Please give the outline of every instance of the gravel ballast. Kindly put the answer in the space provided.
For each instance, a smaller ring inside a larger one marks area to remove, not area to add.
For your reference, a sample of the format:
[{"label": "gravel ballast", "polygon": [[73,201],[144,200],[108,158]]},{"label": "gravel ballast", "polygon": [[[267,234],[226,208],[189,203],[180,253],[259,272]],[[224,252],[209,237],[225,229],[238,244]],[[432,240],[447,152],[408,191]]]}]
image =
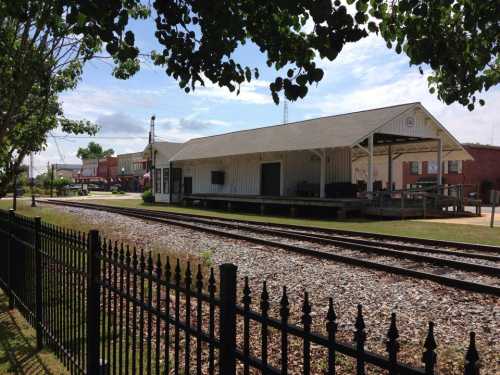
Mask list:
[{"label": "gravel ballast", "polygon": [[428,281],[405,277],[296,254],[279,249],[221,237],[180,227],[121,216],[107,212],[75,208],[49,206],[55,209],[79,216],[85,224],[95,225],[106,236],[113,240],[120,240],[146,250],[162,251],[161,249],[181,255],[200,256],[211,262],[214,267],[223,263],[234,263],[238,268],[240,299],[244,276],[248,275],[256,309],[263,280],[267,282],[271,305],[271,314],[277,316],[283,286],[287,286],[291,308],[291,322],[299,324],[304,291],[308,291],[313,307],[313,324],[318,331],[324,331],[324,322],[329,298],[333,296],[339,324],[339,339],[352,342],[357,305],[362,303],[367,333],[367,349],[381,354],[385,353],[385,340],[391,313],[396,311],[398,322],[401,350],[398,358],[413,366],[422,366],[421,359],[428,321],[434,321],[438,356],[438,374],[463,374],[463,362],[470,331],[475,331],[478,350],[482,361],[481,374],[500,374],[500,301],[497,297],[459,290]]}]

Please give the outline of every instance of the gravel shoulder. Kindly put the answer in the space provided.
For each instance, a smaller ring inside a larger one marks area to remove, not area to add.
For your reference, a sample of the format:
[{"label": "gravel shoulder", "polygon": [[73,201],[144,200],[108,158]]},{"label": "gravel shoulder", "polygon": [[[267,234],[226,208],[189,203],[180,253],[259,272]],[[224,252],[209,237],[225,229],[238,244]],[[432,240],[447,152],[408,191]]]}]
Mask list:
[{"label": "gravel shoulder", "polygon": [[214,266],[229,262],[238,265],[239,286],[240,298],[244,277],[248,275],[255,302],[257,301],[263,281],[267,281],[272,313],[276,315],[279,308],[282,286],[287,286],[291,307],[291,322],[299,323],[304,290],[308,290],[313,307],[313,319],[316,330],[324,332],[324,320],[328,304],[328,298],[333,297],[339,321],[339,339],[351,342],[357,305],[362,303],[367,331],[367,350],[384,353],[386,336],[391,312],[397,313],[401,347],[400,359],[414,366],[421,366],[420,360],[428,322],[432,320],[436,325],[435,330],[438,347],[438,374],[459,374],[463,372],[462,365],[470,331],[476,331],[478,348],[482,361],[482,374],[498,374],[500,369],[500,299],[495,297],[457,290],[428,281],[419,280],[289,253],[283,250],[220,237],[184,228],[121,216],[118,221],[115,214],[99,211],[65,207],[54,207],[54,209],[78,215],[82,223],[97,227],[107,238],[120,240],[146,250],[165,252],[183,257],[199,257]]}]

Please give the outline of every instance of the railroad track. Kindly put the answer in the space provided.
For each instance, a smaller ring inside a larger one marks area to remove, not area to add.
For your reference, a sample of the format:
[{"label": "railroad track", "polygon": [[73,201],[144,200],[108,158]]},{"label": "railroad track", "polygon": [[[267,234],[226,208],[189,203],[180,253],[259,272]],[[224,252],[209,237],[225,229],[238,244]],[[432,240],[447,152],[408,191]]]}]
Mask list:
[{"label": "railroad track", "polygon": [[[125,208],[87,203],[47,200],[40,203],[45,203],[106,211],[147,220],[156,221],[231,238],[284,249],[292,252],[377,270],[434,281],[451,287],[500,296],[500,257],[493,254],[500,252],[500,248],[480,245],[473,252],[471,247],[461,250],[448,250],[427,246],[421,243],[416,246],[407,244],[413,239],[405,239],[405,243],[397,243],[390,235],[391,241],[385,241],[363,238],[364,233],[354,232],[357,236],[348,236],[344,230],[340,236],[337,231],[319,230],[312,228],[282,225],[270,225],[248,221],[223,219],[196,215],[190,215],[148,210]],[[448,243],[448,248],[455,248],[457,243]],[[487,283],[475,281],[478,279],[488,281]],[[368,238],[372,234],[366,234]]]}]

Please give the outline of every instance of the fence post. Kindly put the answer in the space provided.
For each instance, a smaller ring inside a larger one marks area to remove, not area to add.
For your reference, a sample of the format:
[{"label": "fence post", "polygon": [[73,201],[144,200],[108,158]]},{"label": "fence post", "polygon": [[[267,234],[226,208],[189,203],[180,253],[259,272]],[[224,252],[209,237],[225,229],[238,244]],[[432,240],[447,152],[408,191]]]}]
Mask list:
[{"label": "fence post", "polygon": [[88,237],[87,270],[87,330],[86,334],[87,360],[87,374],[99,374],[100,369],[99,352],[99,325],[100,303],[100,245],[99,232],[96,230],[90,230]]},{"label": "fence post", "polygon": [[494,227],[495,215],[496,204],[498,199],[498,195],[499,193],[497,191],[491,190],[490,194],[491,210],[490,227],[492,228]]},{"label": "fence post", "polygon": [[236,295],[237,273],[237,267],[232,264],[223,264],[219,267],[220,271],[220,321],[219,330],[220,338],[219,363],[220,375],[235,375],[236,371],[236,359],[235,355],[236,337]]},{"label": "fence post", "polygon": [[14,309],[14,301],[12,289],[12,245],[13,241],[12,240],[14,224],[14,217],[15,213],[14,209],[9,209],[9,230],[8,249],[8,253],[7,251],[8,256],[7,263],[8,261],[7,270],[8,270],[7,279],[9,299],[9,309]]},{"label": "fence post", "polygon": [[43,332],[42,327],[43,323],[42,310],[43,303],[42,298],[42,272],[43,272],[41,264],[41,217],[35,217],[35,235],[34,240],[35,262],[35,299],[36,309],[35,313],[36,323],[36,333],[37,349],[41,350],[43,346]]}]

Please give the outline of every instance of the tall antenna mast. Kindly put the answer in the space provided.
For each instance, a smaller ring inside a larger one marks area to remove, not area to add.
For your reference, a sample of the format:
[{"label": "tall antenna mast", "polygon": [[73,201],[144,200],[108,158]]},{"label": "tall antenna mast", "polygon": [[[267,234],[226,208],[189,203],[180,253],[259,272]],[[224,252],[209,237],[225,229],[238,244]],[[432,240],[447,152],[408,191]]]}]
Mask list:
[{"label": "tall antenna mast", "polygon": [[284,96],[283,105],[284,105],[283,110],[283,124],[287,124],[288,122],[288,102],[286,98]]},{"label": "tall antenna mast", "polygon": [[155,141],[155,116],[154,114],[151,118],[150,125],[150,142],[152,145]]}]

